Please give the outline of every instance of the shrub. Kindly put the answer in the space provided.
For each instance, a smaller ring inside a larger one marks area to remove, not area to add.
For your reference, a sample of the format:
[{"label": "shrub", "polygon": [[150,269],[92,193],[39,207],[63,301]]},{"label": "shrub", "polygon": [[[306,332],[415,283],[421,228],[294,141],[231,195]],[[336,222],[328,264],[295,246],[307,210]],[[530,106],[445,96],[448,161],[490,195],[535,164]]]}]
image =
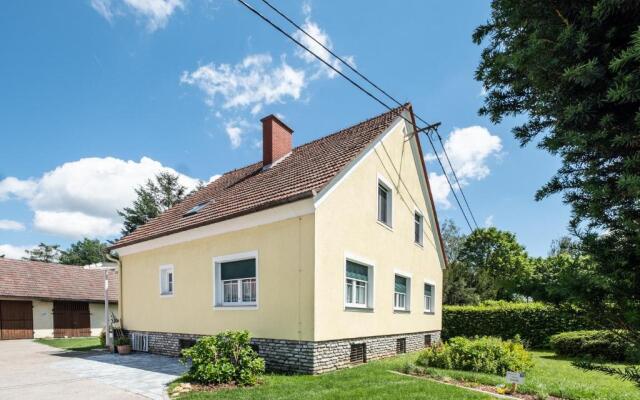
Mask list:
[{"label": "shrub", "polygon": [[531,347],[540,347],[547,346],[551,335],[565,331],[594,328],[596,324],[589,321],[579,309],[571,307],[558,307],[541,303],[512,303],[504,302],[492,302],[476,306],[445,306],[443,312],[443,339],[459,336],[473,337],[480,336],[490,336],[511,339],[518,335]]},{"label": "shrub", "polygon": [[129,345],[131,344],[130,340],[128,336],[119,336],[115,338],[114,343],[116,346],[120,346]]},{"label": "shrub", "polygon": [[264,371],[264,362],[250,346],[250,337],[248,331],[229,331],[212,336],[201,338],[191,347],[182,351],[182,361],[186,364],[187,360],[191,360],[191,365],[186,375],[188,380],[204,384],[212,384],[235,383],[241,385],[252,385],[256,383],[258,378]]},{"label": "shrub", "polygon": [[627,334],[623,331],[591,330],[582,330],[562,333],[553,335],[550,340],[551,348],[559,355],[573,357],[587,357],[609,361],[626,361],[635,362],[639,361],[638,356],[638,351],[632,343],[623,337]]},{"label": "shrub", "polygon": [[521,343],[516,341],[504,341],[500,338],[486,337],[471,339],[460,337],[456,337],[443,344],[426,349],[418,357],[417,364],[424,367],[430,367],[461,370],[493,374],[503,375],[508,371],[526,371],[533,366],[532,358]]},{"label": "shrub", "polygon": [[100,343],[101,346],[104,347],[106,346],[106,333],[104,329],[105,328],[103,328],[100,333],[99,337]]}]

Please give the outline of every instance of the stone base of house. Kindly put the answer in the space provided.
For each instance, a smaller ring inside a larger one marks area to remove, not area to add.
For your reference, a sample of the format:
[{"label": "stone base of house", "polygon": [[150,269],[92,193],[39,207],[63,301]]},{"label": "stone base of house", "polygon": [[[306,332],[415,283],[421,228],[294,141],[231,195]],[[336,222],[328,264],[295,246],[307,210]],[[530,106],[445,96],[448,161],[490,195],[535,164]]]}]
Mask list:
[{"label": "stone base of house", "polygon": [[[402,353],[418,351],[430,345],[437,344],[440,340],[440,331],[423,331],[425,332],[353,338],[324,341],[303,341],[259,338],[253,338],[252,343],[256,348],[260,356],[265,359],[267,370],[274,371],[309,374],[317,374],[349,367],[360,363],[391,356]],[[190,347],[201,335],[136,331],[128,331],[128,334],[134,333],[148,336],[148,350],[152,353],[174,356],[178,356],[182,348]]]}]

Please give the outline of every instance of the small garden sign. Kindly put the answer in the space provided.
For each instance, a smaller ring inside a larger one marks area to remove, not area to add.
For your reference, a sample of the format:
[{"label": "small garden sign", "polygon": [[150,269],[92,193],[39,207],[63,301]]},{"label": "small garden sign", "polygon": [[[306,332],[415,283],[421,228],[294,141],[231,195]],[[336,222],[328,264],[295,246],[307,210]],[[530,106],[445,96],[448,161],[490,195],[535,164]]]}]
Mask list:
[{"label": "small garden sign", "polygon": [[524,384],[525,378],[525,374],[521,372],[517,372],[507,371],[506,375],[506,379],[508,383],[517,384]]}]

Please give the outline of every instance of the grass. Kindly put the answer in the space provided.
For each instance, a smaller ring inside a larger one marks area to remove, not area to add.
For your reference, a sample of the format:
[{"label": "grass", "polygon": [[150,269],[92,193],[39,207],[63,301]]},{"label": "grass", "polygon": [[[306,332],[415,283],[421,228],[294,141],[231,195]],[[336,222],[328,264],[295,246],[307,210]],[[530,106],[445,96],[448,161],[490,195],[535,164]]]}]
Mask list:
[{"label": "grass", "polygon": [[[391,374],[388,370],[401,370],[409,363],[415,362],[416,354],[406,355],[368,363],[358,367],[317,376],[267,374],[262,384],[255,387],[247,388],[227,389],[214,392],[194,392],[181,396],[180,399],[195,400],[212,399],[297,399],[302,398],[306,400],[329,399],[493,399],[490,396],[434,382]],[[640,400],[640,390],[632,384],[598,372],[583,371],[572,366],[570,359],[557,357],[552,352],[542,351],[533,351],[535,367],[527,373],[525,385],[519,385],[519,391],[543,396],[552,395],[572,400],[595,399],[620,400]],[[439,377],[445,377],[493,386],[505,382],[504,378],[493,375],[428,368],[429,373]],[[174,385],[182,381],[178,380]]]},{"label": "grass", "polygon": [[101,348],[100,340],[99,337],[82,337],[80,338],[73,338],[35,339],[36,342],[58,348],[75,351],[86,351],[94,349]]},{"label": "grass", "polygon": [[305,398],[305,400],[334,399],[440,399],[454,400],[461,399],[493,399],[492,397],[464,389],[410,377],[400,376],[387,371],[392,370],[399,370],[406,362],[415,360],[415,355],[407,355],[384,360],[371,362],[357,367],[316,376],[304,375],[288,375],[270,374],[265,376],[263,383],[254,387],[246,388],[227,389],[214,392],[194,392],[181,396],[180,400],[223,399],[267,399],[272,400]]},{"label": "grass", "polygon": [[[518,391],[526,393],[544,395],[550,395],[575,400],[599,399],[616,400],[640,400],[640,389],[636,388],[633,384],[599,372],[584,371],[571,365],[571,359],[556,356],[553,352],[545,351],[532,351],[535,364],[534,368],[527,373],[524,385],[520,385]],[[427,371],[432,375],[440,377],[446,377],[489,385],[496,385],[505,382],[504,378],[493,375],[468,372],[428,368]],[[609,364],[613,366],[621,366],[621,364]]]}]

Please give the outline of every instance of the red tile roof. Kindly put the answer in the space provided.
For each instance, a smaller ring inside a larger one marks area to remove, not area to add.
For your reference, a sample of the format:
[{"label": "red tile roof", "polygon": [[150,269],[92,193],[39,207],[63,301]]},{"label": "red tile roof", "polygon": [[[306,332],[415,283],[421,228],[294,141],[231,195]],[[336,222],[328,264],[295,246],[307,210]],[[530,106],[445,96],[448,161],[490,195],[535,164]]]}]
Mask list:
[{"label": "red tile roof", "polygon": [[[121,247],[247,214],[302,199],[311,197],[320,190],[384,131],[406,109],[412,113],[410,103],[402,106],[332,134],[293,149],[291,153],[270,168],[263,170],[263,163],[259,162],[227,173],[197,192],[116,242],[110,249]],[[205,206],[193,215],[184,216],[191,208],[206,201]]]},{"label": "red tile roof", "polygon": [[[99,270],[86,270],[81,266],[77,266],[0,258],[0,297],[31,298],[53,300],[104,301],[104,272]],[[117,301],[119,284],[117,274],[111,271],[109,275],[109,299],[113,302]]]}]

